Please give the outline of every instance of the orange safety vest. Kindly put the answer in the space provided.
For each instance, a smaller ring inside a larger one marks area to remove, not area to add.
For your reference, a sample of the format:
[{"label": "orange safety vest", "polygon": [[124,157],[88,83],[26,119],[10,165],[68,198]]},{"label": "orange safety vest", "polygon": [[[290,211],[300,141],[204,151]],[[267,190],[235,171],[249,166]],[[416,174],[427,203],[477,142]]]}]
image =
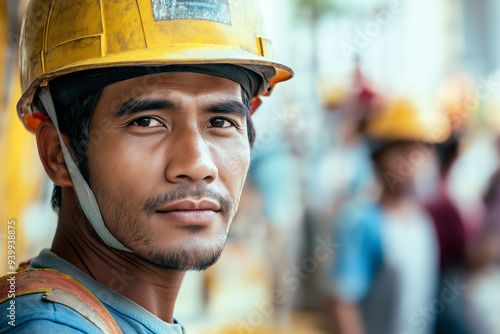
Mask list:
[{"label": "orange safety vest", "polygon": [[100,329],[103,333],[110,334],[123,334],[112,316],[96,296],[80,283],[70,276],[59,271],[51,269],[32,269],[30,270],[22,270],[16,273],[0,277],[0,303],[4,302],[12,297],[11,281],[7,280],[15,275],[15,296],[18,296],[35,293],[43,293],[42,300],[48,302],[59,303],[72,309],[89,320]]}]

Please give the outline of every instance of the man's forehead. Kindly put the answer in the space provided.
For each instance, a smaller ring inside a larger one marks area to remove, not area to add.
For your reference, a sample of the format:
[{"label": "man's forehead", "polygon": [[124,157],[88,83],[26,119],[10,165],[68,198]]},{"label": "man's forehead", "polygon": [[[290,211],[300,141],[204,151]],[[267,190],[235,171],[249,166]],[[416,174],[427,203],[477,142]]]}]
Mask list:
[{"label": "man's forehead", "polygon": [[188,97],[188,96],[201,97],[208,100],[215,100],[231,98],[241,98],[242,91],[241,86],[237,83],[228,79],[218,77],[204,74],[184,72],[168,73],[155,74],[134,78],[119,82],[106,86],[103,92],[103,96],[107,99],[111,99],[113,104],[121,103],[132,98],[152,98],[157,99],[167,96],[171,99],[179,99],[183,96]]},{"label": "man's forehead", "polygon": [[104,90],[97,109],[99,109],[99,105],[111,112],[115,112],[126,107],[128,105],[143,101],[151,101],[158,102],[178,108],[184,105],[194,103],[201,107],[210,107],[218,104],[229,103],[237,103],[243,106],[242,99],[242,89],[239,84],[231,80],[214,76],[204,74],[184,72],[179,72],[175,73],[168,73],[156,74],[130,79],[109,85]]},{"label": "man's forehead", "polygon": [[105,87],[105,91],[115,94],[122,94],[126,92],[132,93],[137,97],[142,96],[146,97],[171,92],[181,91],[187,95],[193,94],[198,95],[208,94],[216,97],[222,94],[228,94],[241,95],[242,90],[240,84],[229,79],[206,74],[187,72],[177,72],[173,73],[167,73],[151,74],[114,83]]}]

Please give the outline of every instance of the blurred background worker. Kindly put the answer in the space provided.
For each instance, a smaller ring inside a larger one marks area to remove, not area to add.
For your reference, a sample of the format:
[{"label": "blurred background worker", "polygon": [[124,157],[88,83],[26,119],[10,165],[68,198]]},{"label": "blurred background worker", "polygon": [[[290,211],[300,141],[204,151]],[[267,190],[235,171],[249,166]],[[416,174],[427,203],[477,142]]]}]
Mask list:
[{"label": "blurred background worker", "polygon": [[[425,117],[426,113],[444,113],[452,124],[453,136],[438,146],[415,171],[417,196],[429,211],[438,245],[434,260],[439,266],[439,276],[435,279],[436,293],[421,300],[415,310],[414,323],[419,329],[436,322],[436,333],[500,334],[500,230],[500,157],[498,147],[500,128],[500,0],[257,0],[261,7],[269,38],[273,41],[275,57],[295,69],[296,79],[282,85],[253,115],[257,133],[249,175],[239,210],[224,252],[218,264],[203,274],[191,272],[187,274],[176,307],[178,319],[193,333],[236,333],[240,334],[279,333],[326,334],[333,323],[332,313],[324,314],[325,288],[331,280],[330,264],[347,251],[350,244],[339,244],[343,214],[360,202],[359,211],[369,205],[380,207],[380,188],[374,187],[375,171],[368,139],[360,131],[367,116],[405,104]],[[17,259],[28,259],[50,245],[55,228],[55,216],[48,204],[53,185],[42,177],[33,136],[25,131],[13,112],[20,93],[14,53],[20,22],[26,1],[0,0],[2,48],[0,68],[0,98],[3,108],[0,113],[0,183],[1,245],[5,244],[8,220],[15,219],[17,223]],[[0,246],[0,262],[6,272],[6,248]],[[404,243],[396,254],[414,256]],[[384,311],[389,305],[384,298],[375,310]],[[390,179],[396,186],[404,187],[398,178]],[[412,299],[400,288],[401,298]],[[415,290],[424,286],[415,282]],[[355,280],[366,281],[361,275]]]},{"label": "blurred background worker", "polygon": [[331,298],[330,306],[331,318],[338,333],[432,333],[435,324],[417,311],[435,296],[438,280],[437,267],[438,246],[432,222],[419,200],[417,185],[422,182],[422,171],[435,161],[434,143],[443,141],[449,134],[449,125],[440,118],[422,115],[410,101],[402,99],[393,102],[383,111],[370,117],[366,122],[364,131],[372,148],[372,158],[380,186],[380,196],[372,201],[351,201],[346,203],[331,222],[340,248],[328,278],[327,291]]}]

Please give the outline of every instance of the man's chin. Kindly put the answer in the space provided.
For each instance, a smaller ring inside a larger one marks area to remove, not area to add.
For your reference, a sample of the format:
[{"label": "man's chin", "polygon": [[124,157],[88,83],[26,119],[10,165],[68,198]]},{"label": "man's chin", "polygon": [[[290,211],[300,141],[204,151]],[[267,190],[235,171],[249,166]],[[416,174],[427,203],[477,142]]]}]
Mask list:
[{"label": "man's chin", "polygon": [[207,269],[218,261],[225,246],[222,246],[205,249],[197,248],[196,249],[179,247],[174,249],[170,249],[165,251],[156,251],[148,252],[148,254],[137,254],[141,259],[158,267],[166,270],[181,271],[202,271]]}]

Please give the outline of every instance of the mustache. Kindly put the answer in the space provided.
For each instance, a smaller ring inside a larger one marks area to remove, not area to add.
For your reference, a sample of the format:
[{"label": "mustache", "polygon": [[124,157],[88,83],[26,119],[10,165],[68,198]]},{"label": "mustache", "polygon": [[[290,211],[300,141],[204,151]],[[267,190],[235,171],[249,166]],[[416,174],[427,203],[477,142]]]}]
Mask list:
[{"label": "mustache", "polygon": [[225,215],[233,210],[233,203],[230,196],[225,196],[209,188],[207,184],[199,184],[195,186],[185,183],[170,191],[153,196],[147,199],[144,205],[143,209],[149,216],[156,212],[158,207],[166,205],[172,202],[180,200],[184,198],[205,198],[217,201],[220,205],[220,210],[223,215]]}]

